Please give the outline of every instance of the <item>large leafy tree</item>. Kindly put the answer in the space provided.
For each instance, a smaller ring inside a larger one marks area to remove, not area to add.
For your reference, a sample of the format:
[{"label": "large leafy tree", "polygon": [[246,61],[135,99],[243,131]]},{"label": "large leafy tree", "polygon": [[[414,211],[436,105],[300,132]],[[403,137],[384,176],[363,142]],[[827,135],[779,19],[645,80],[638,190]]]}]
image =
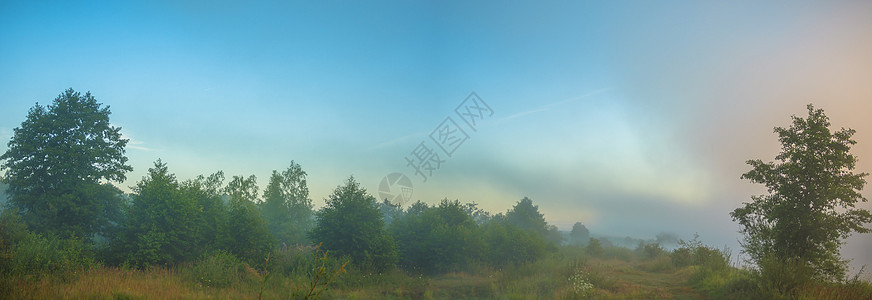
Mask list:
[{"label": "large leafy tree", "polygon": [[312,205],[306,180],[307,173],[302,170],[301,166],[292,161],[289,167],[284,172],[273,171],[267,187],[264,191],[261,206],[264,218],[273,236],[278,242],[286,244],[305,244],[307,240],[305,234],[311,229],[312,219]]},{"label": "large leafy tree", "polygon": [[533,204],[532,200],[527,197],[523,197],[511,210],[506,213],[506,219],[508,223],[518,227],[518,228],[531,231],[544,237],[548,231],[548,225],[544,218],[544,215],[540,213],[537,206]]},{"label": "large leafy tree", "polygon": [[478,226],[467,212],[466,207],[456,200],[452,202],[444,198],[438,206],[430,207],[425,206],[422,211],[409,213],[393,222],[390,226],[391,232],[397,239],[401,265],[408,270],[426,273],[452,271],[461,270],[479,257],[484,247],[482,239],[478,235]]},{"label": "large leafy tree", "polygon": [[184,193],[174,174],[170,173],[166,164],[158,160],[143,179],[133,189],[132,204],[127,212],[125,221],[119,233],[110,244],[118,260],[140,267],[156,264],[173,264],[189,260],[198,256],[202,239],[200,232],[202,222],[201,211],[191,193]]},{"label": "large leafy tree", "polygon": [[386,233],[384,220],[375,199],[351,177],[342,185],[338,186],[326,200],[326,206],[316,213],[316,225],[310,233],[310,238],[317,243],[322,243],[323,247],[340,256],[349,255],[356,266],[373,271],[381,271],[393,267],[397,261],[397,255],[393,239]]},{"label": "large leafy tree", "polygon": [[262,262],[273,245],[273,241],[266,223],[256,205],[258,197],[256,177],[252,175],[247,178],[240,176],[234,176],[231,181],[225,189],[225,193],[230,197],[228,211],[229,217],[228,230],[229,240],[228,251],[252,264],[258,264]]},{"label": "large leafy tree", "polygon": [[180,191],[185,197],[194,200],[200,212],[199,236],[202,241],[209,241],[201,246],[202,250],[206,252],[219,249],[223,249],[231,243],[229,225],[229,214],[227,206],[224,201],[223,188],[224,175],[223,171],[219,171],[208,176],[200,175],[195,180],[187,180],[182,183]]},{"label": "large leafy tree", "polygon": [[590,237],[590,233],[586,226],[580,222],[576,222],[573,226],[570,235],[570,239],[572,244],[577,245],[586,245]]},{"label": "large leafy tree", "polygon": [[731,217],[741,225],[745,240],[743,244],[744,250],[763,272],[767,272],[768,261],[789,262],[811,270],[812,276],[826,280],[840,280],[845,276],[847,262],[840,257],[839,248],[843,240],[853,232],[867,233],[871,230],[862,226],[872,221],[872,216],[869,211],[854,207],[858,201],[866,201],[860,192],[864,186],[866,173],[853,173],[858,158],[848,152],[856,142],[852,139],[855,130],[847,129],[831,132],[829,119],[821,109],[816,109],[809,103],[807,118],[792,116],[792,124],[789,128],[775,127],[782,148],[775,161],[766,163],[758,159],[746,162],[753,168],[741,177],[768,187],[768,195],[752,196],[752,201],[731,212]]},{"label": "large leafy tree", "polygon": [[544,256],[548,248],[549,244],[543,236],[528,230],[521,229],[514,225],[508,223],[502,215],[498,214],[490,221],[481,227],[482,237],[485,247],[483,258],[492,266],[497,267],[534,261]]},{"label": "large leafy tree", "polygon": [[26,120],[17,128],[8,144],[8,150],[0,158],[3,162],[0,169],[6,170],[2,180],[10,185],[8,191],[11,204],[19,208],[29,226],[36,231],[58,233],[65,236],[89,236],[95,233],[102,233],[111,222],[121,204],[120,191],[107,183],[112,181],[123,182],[126,173],[132,170],[127,161],[124,148],[128,141],[121,136],[120,129],[109,122],[110,109],[97,101],[89,92],[83,95],[69,88],[58,96],[51,105],[44,107],[37,103],[28,113]]}]

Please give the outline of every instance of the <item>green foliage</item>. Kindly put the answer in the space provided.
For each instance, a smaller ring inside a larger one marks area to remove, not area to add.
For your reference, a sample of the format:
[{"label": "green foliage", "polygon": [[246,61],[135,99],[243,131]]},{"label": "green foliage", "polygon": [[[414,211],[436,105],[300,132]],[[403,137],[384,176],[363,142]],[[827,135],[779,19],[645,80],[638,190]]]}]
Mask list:
[{"label": "green foliage", "polygon": [[544,216],[539,211],[537,206],[533,205],[532,200],[527,197],[525,197],[506,213],[506,221],[510,224],[515,226],[521,229],[531,231],[542,236],[546,236],[548,229]]},{"label": "green foliage", "polygon": [[269,183],[263,194],[264,201],[260,205],[263,216],[273,237],[278,243],[287,245],[302,244],[308,243],[306,232],[310,230],[312,225],[312,205],[306,180],[307,173],[297,164],[292,161],[289,167],[284,171],[280,173],[274,170],[270,178]]},{"label": "green foliage", "polygon": [[689,241],[679,240],[679,247],[672,251],[670,255],[674,264],[678,267],[683,267],[692,265],[705,266],[710,269],[721,270],[728,268],[730,261],[730,256],[726,250],[721,250],[704,245],[699,239],[699,235],[694,233],[694,238]]},{"label": "green foliage", "polygon": [[768,291],[773,294],[782,295],[794,296],[800,287],[812,282],[813,271],[807,264],[796,259],[781,260],[773,256],[767,256],[760,260],[758,266],[760,271],[754,273],[754,277],[758,283],[758,288],[762,291]]},{"label": "green foliage", "polygon": [[189,277],[200,284],[207,287],[227,287],[243,278],[245,270],[244,263],[239,260],[235,255],[223,250],[219,250],[205,254],[191,267]]},{"label": "green foliage", "polygon": [[585,249],[588,254],[592,256],[599,257],[603,255],[604,254],[604,250],[599,240],[594,238],[590,238],[587,245]]},{"label": "green foliage", "polygon": [[7,206],[6,205],[8,198],[6,190],[8,189],[8,184],[4,183],[1,179],[0,181],[0,209],[4,209],[2,208]]},{"label": "green foliage", "polygon": [[29,233],[26,225],[22,220],[16,209],[3,209],[0,213],[0,273],[7,273],[4,271],[9,270],[10,262],[14,256],[14,246],[26,238]]},{"label": "green foliage", "polygon": [[467,213],[473,220],[477,225],[482,225],[488,222],[492,219],[490,212],[486,211],[483,209],[479,208],[475,202],[465,203],[465,209]]},{"label": "green foliage", "polygon": [[579,245],[583,246],[587,244],[590,238],[590,233],[588,229],[580,222],[576,222],[573,227],[570,233],[570,239],[569,243],[573,245]]},{"label": "green foliage", "polygon": [[670,256],[674,265],[679,268],[691,265],[693,265],[693,251],[691,248],[681,247],[682,248],[677,248],[673,250]]},{"label": "green foliage", "polygon": [[[220,171],[207,177],[200,176],[196,179],[178,183],[174,174],[170,173],[166,164],[158,160],[145,177],[134,188],[131,205],[127,210],[121,227],[111,239],[106,260],[118,264],[122,263],[141,268],[152,265],[175,264],[192,261],[209,252],[224,250],[253,265],[261,262],[272,247],[273,243],[259,210],[253,202],[257,196],[256,177],[233,177],[231,183],[222,188],[224,176]],[[229,194],[229,204],[224,203],[224,194]]]},{"label": "green foliage", "polygon": [[7,192],[11,204],[20,209],[31,229],[41,233],[54,233],[64,236],[88,237],[96,233],[104,233],[121,205],[118,189],[100,183],[104,180],[121,182],[125,180],[125,173],[132,170],[123,152],[128,140],[121,137],[120,128],[111,125],[109,119],[109,106],[102,106],[89,92],[84,95],[69,89],[56,98],[51,105],[44,107],[37,104],[31,108],[25,121],[17,128],[8,144],[9,149],[0,156],[0,170],[7,171],[1,180],[10,185]]},{"label": "green foliage", "polygon": [[450,201],[444,198],[438,206],[420,208],[417,213],[410,213],[392,223],[390,227],[390,231],[397,242],[400,255],[400,264],[404,269],[417,273],[427,273],[457,271],[469,265],[478,258],[483,247],[482,242],[478,235],[477,226],[462,204],[458,200]]},{"label": "green foliage", "polygon": [[855,131],[847,128],[831,133],[829,120],[823,111],[808,104],[808,118],[792,117],[793,123],[790,128],[775,127],[782,149],[775,162],[764,163],[760,160],[748,160],[753,169],[744,174],[741,178],[766,185],[770,194],[752,197],[753,201],[733,211],[730,216],[741,225],[745,237],[744,250],[764,273],[779,271],[767,269],[764,259],[771,257],[777,260],[805,264],[814,272],[810,274],[813,278],[837,282],[845,277],[846,262],[840,258],[839,247],[852,232],[867,233],[871,230],[862,226],[872,221],[872,214],[865,209],[855,208],[855,203],[867,201],[860,192],[865,184],[866,173],[852,173],[858,159],[848,151],[856,142],[851,139]]},{"label": "green foliage", "polygon": [[354,265],[362,269],[380,272],[394,267],[397,261],[397,254],[394,242],[390,235],[385,231],[384,220],[378,208],[374,197],[368,194],[351,176],[344,185],[338,186],[326,200],[326,206],[316,213],[316,224],[310,234],[310,238],[315,242],[322,243],[324,248],[340,256],[348,255]]},{"label": "green foliage", "polygon": [[390,226],[394,220],[401,218],[405,215],[400,203],[391,203],[388,199],[384,199],[383,201],[378,203],[379,210],[382,214],[385,221],[386,226]]},{"label": "green foliage", "polygon": [[204,253],[226,248],[227,245],[231,243],[230,230],[230,218],[228,209],[224,202],[223,189],[224,174],[221,170],[207,177],[200,175],[195,180],[187,180],[181,184],[180,192],[184,195],[183,198],[192,199],[199,210],[197,220],[199,221],[197,231],[200,239],[209,242],[201,245],[201,249]]},{"label": "green foliage", "polygon": [[525,197],[509,210],[505,216],[505,222],[511,225],[539,236],[552,244],[548,246],[549,250],[556,250],[556,246],[562,244],[562,235],[558,230],[556,226],[550,225],[544,220],[544,215],[539,212],[538,207],[534,205],[531,199]]},{"label": "green foliage", "polygon": [[199,234],[202,222],[201,210],[194,199],[190,198],[191,193],[183,193],[174,175],[169,172],[166,164],[158,160],[146,176],[134,187],[133,203],[127,213],[123,227],[109,247],[115,247],[114,252],[120,257],[116,258],[137,267],[143,267],[155,264],[173,264],[194,259],[202,253],[201,244],[202,238]]},{"label": "green foliage", "polygon": [[312,253],[313,265],[307,274],[307,281],[292,287],[291,297],[295,299],[317,299],[323,292],[327,290],[330,285],[340,274],[345,273],[345,268],[349,261],[346,261],[340,265],[335,265],[332,260],[328,258],[328,251],[321,250],[321,243],[314,248]]},{"label": "green foliage", "polygon": [[230,238],[230,242],[227,246],[228,250],[250,264],[255,265],[259,264],[263,258],[267,256],[274,243],[265,222],[255,204],[250,201],[234,197],[230,199],[229,210],[229,223],[227,227],[232,229],[227,232]]},{"label": "green foliage", "polygon": [[643,259],[653,259],[667,254],[667,251],[662,248],[659,244],[655,243],[640,243],[636,250]]},{"label": "green foliage", "polygon": [[482,255],[485,262],[494,267],[502,267],[511,265],[531,262],[535,261],[544,256],[548,247],[548,242],[541,236],[533,232],[521,229],[504,221],[499,218],[495,218],[483,226],[481,230],[485,248]]},{"label": "green foliage", "polygon": [[84,269],[91,267],[95,264],[94,255],[89,245],[80,238],[63,238],[53,235],[44,236],[37,233],[29,233],[13,247],[12,256],[9,262],[7,272],[12,275],[37,278],[44,276],[56,276],[63,279],[70,279],[74,277]]}]

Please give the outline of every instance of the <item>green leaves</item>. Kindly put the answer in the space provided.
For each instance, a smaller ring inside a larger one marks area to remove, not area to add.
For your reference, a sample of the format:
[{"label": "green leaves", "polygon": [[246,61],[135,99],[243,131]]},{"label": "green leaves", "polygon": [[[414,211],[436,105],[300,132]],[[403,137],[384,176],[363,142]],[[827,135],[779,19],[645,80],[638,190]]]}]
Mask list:
[{"label": "green leaves", "polygon": [[444,198],[439,205],[432,207],[420,202],[416,203],[417,213],[409,213],[393,222],[390,227],[390,231],[397,241],[400,254],[400,262],[403,267],[411,271],[426,273],[456,271],[468,266],[470,262],[477,260],[482,253],[483,247],[481,239],[478,235],[478,227],[467,212],[466,207],[456,200],[452,202]]},{"label": "green leaves", "polygon": [[506,215],[507,222],[521,229],[527,230],[544,237],[548,236],[549,227],[544,218],[544,215],[540,213],[537,206],[533,205],[532,200],[527,197],[525,197],[517,203]]},{"label": "green leaves", "polygon": [[316,224],[310,234],[310,238],[317,243],[322,243],[324,248],[339,256],[347,255],[352,258],[353,264],[368,270],[379,272],[391,268],[396,264],[397,258],[396,251],[393,239],[385,231],[383,218],[374,197],[368,194],[351,176],[344,185],[338,186],[326,200],[326,206],[316,213]]},{"label": "green leaves", "polygon": [[[255,203],[257,192],[256,178],[237,176],[226,186],[222,187],[224,173],[220,171],[207,177],[200,176],[196,179],[179,183],[163,161],[158,160],[148,174],[134,188],[133,200],[121,229],[110,244],[118,263],[125,262],[137,267],[165,264],[175,264],[192,260],[209,251],[224,250],[253,265],[260,262],[274,244],[258,209]],[[224,197],[229,198],[225,205]]]},{"label": "green leaves", "polygon": [[261,203],[261,209],[265,220],[273,236],[282,243],[289,244],[303,244],[308,243],[305,234],[311,227],[312,221],[312,205],[306,181],[306,173],[299,165],[292,161],[289,167],[284,172],[273,171],[268,185],[263,194],[264,202]]},{"label": "green leaves", "polygon": [[863,225],[872,221],[872,215],[864,209],[855,209],[855,203],[867,201],[860,193],[866,182],[867,173],[853,173],[858,158],[849,153],[850,147],[856,143],[852,138],[854,130],[844,128],[834,133],[829,130],[830,123],[823,111],[808,104],[808,118],[792,117],[792,126],[788,128],[775,127],[783,150],[775,157],[776,161],[766,163],[761,160],[750,160],[746,162],[753,168],[741,177],[768,187],[769,195],[753,196],[751,202],[731,212],[732,218],[740,224],[745,235],[745,251],[761,268],[767,264],[760,264],[763,259],[794,260],[806,264],[814,270],[814,276],[826,280],[839,280],[844,277],[846,266],[839,253],[840,242],[854,232],[870,232]]},{"label": "green leaves", "polygon": [[95,233],[103,233],[110,222],[103,216],[107,211],[117,210],[119,203],[117,189],[102,186],[103,181],[123,181],[127,172],[132,171],[124,154],[128,140],[122,138],[119,127],[112,126],[109,121],[110,110],[108,106],[102,106],[90,93],[82,94],[69,89],[56,98],[51,105],[44,107],[38,104],[31,108],[26,119],[19,127],[14,129],[14,135],[8,143],[9,148],[0,158],[3,162],[0,169],[7,171],[2,180],[9,184],[10,202],[22,210],[28,223],[39,232],[52,232],[67,236],[89,236]]}]

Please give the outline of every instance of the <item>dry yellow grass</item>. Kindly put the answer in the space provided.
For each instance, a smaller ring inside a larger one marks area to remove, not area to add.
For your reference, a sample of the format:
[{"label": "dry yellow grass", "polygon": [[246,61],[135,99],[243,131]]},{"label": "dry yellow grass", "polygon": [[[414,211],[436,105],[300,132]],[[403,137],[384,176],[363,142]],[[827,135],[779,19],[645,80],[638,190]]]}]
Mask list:
[{"label": "dry yellow grass", "polygon": [[[528,299],[583,299],[589,297],[600,299],[696,299],[707,298],[702,292],[689,287],[688,280],[698,267],[694,266],[652,273],[643,262],[630,262],[612,259],[589,258],[584,264],[576,264],[566,260],[541,261],[532,265],[489,272],[453,273],[421,277],[411,277],[399,271],[376,278],[364,274],[351,272],[340,277],[338,283],[322,295],[326,299],[444,299],[467,298]],[[179,269],[153,268],[146,270],[130,270],[115,268],[96,268],[82,272],[74,280],[64,281],[47,277],[35,281],[22,278],[13,278],[4,286],[12,288],[6,296],[11,299],[256,299],[260,290],[262,275],[249,268],[244,276],[229,286],[220,288],[203,286],[191,279],[185,266]],[[857,286],[831,285],[823,284],[808,286],[799,292],[799,298],[807,299],[872,299],[868,282]],[[303,283],[304,278],[292,278],[277,275],[268,278],[263,295],[263,299],[288,299],[293,285]],[[583,271],[585,280],[593,285],[582,294],[572,285],[568,277],[579,270]]]},{"label": "dry yellow grass", "polygon": [[69,282],[62,282],[49,278],[44,278],[35,282],[24,280],[16,280],[13,284],[11,297],[15,299],[83,299],[141,298],[161,298],[165,299],[174,298],[206,298],[206,294],[192,288],[181,280],[176,271],[158,268],[153,268],[145,272],[112,268],[96,268],[91,270],[84,271],[78,278]]}]

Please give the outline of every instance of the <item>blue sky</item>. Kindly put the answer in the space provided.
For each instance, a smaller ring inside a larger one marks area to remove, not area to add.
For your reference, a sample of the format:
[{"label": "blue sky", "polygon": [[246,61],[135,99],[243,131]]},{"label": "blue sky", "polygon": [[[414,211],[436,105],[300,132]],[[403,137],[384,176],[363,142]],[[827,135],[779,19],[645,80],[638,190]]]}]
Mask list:
[{"label": "blue sky", "polygon": [[[771,127],[788,125],[790,114],[803,114],[807,102],[825,109],[836,127],[855,128],[860,171],[872,172],[872,84],[872,5],[867,2],[694,2],[648,1],[609,3],[574,1],[520,2],[312,2],[180,1],[78,2],[3,1],[0,8],[0,139],[7,141],[34,103],[48,104],[66,88],[92,92],[98,100],[112,107],[111,119],[131,141],[127,152],[134,170],[121,187],[133,186],[159,157],[182,179],[223,170],[229,175],[256,175],[263,186],[272,169],[283,169],[294,159],[308,172],[311,195],[316,205],[351,174],[373,193],[384,174],[401,171],[413,178],[414,198],[433,203],[444,197],[476,202],[492,212],[503,212],[524,196],[534,199],[551,223],[568,230],[575,221],[583,221],[595,233],[649,237],[666,230],[688,238],[695,231],[710,243],[736,246],[738,228],[727,213],[764,189],[739,179],[748,158],[772,159],[779,148]],[[472,92],[476,92],[494,111],[426,183],[416,178],[404,159]],[[854,236],[845,251],[848,256],[872,265],[870,235]]]}]

